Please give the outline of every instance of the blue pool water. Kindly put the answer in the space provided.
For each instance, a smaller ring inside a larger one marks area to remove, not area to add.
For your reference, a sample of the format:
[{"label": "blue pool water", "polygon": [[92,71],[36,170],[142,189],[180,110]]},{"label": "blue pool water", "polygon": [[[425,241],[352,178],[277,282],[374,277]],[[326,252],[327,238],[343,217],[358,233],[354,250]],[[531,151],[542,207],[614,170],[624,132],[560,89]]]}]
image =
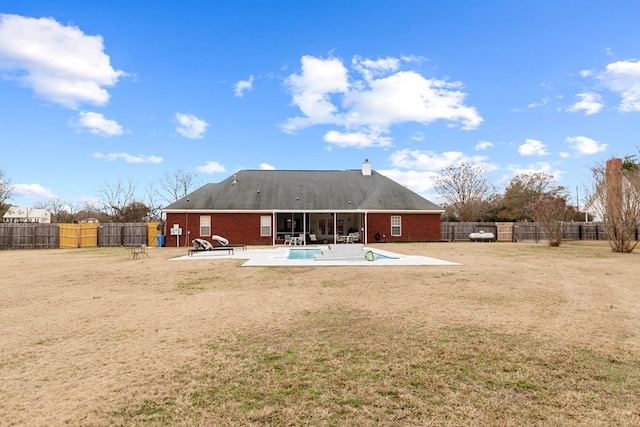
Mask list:
[{"label": "blue pool water", "polygon": [[313,259],[315,254],[320,254],[322,250],[318,249],[290,249],[288,255],[287,259]]}]

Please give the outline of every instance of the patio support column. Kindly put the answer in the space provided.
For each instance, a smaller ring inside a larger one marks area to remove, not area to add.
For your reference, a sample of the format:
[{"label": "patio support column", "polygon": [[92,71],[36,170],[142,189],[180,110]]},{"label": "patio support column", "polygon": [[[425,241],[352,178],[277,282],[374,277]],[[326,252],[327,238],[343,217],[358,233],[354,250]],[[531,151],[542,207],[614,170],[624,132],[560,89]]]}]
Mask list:
[{"label": "patio support column", "polygon": [[333,230],[334,244],[338,243],[337,242],[337,214],[335,211],[333,214]]},{"label": "patio support column", "polygon": [[277,214],[276,212],[272,212],[272,245],[274,246],[276,245],[277,235]]},{"label": "patio support column", "polygon": [[364,238],[363,243],[366,244],[368,243],[368,214],[366,211],[364,214],[364,230],[363,235],[364,233]]},{"label": "patio support column", "polygon": [[303,226],[303,233],[302,231],[303,239],[303,245],[306,245],[306,237],[307,227],[306,220],[306,216],[305,212],[302,212]]}]

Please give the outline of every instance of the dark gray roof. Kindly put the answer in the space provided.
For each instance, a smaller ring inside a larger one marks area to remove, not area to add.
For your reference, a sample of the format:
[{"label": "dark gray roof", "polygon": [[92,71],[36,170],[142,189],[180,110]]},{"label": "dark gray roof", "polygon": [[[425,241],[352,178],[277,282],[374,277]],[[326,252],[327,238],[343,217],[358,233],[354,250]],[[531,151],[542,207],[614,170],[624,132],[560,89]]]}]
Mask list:
[{"label": "dark gray roof", "polygon": [[374,171],[368,176],[363,175],[360,169],[341,171],[298,171],[276,170],[243,170],[217,184],[207,184],[179,200],[166,207],[165,211],[201,210],[258,211],[288,210],[293,211],[343,211],[347,210],[378,211],[402,211],[406,210],[427,211],[442,211],[442,208],[394,181]]}]

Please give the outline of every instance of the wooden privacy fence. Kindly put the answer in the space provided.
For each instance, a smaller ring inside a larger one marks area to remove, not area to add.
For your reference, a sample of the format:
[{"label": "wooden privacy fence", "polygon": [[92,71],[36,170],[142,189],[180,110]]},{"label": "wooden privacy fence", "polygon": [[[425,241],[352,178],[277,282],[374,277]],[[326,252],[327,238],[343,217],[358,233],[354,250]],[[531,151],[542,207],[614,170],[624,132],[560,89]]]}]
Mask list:
[{"label": "wooden privacy fence", "polygon": [[98,240],[98,224],[58,224],[60,229],[60,235],[59,248],[77,248],[96,247]]},{"label": "wooden privacy fence", "polygon": [[100,224],[98,236],[98,246],[134,246],[147,245],[152,246],[157,244],[156,236],[161,235],[157,228],[159,224],[157,221],[152,223],[114,223]]},{"label": "wooden privacy fence", "polygon": [[[549,240],[541,224],[530,222],[494,223],[486,222],[447,222],[441,224],[441,236],[442,240],[454,241],[459,240],[469,240],[469,234],[483,231],[492,233],[497,237],[497,241],[508,242],[536,242]],[[594,222],[571,222],[565,224],[565,228],[563,236],[563,240],[608,240],[607,234],[602,224]],[[635,239],[637,240],[640,233],[640,225],[636,228]]]},{"label": "wooden privacy fence", "polygon": [[59,229],[58,224],[38,224],[32,223],[8,224],[2,223],[0,226],[0,248],[11,249],[20,249],[35,248],[42,249],[57,248],[59,239]]},{"label": "wooden privacy fence", "polygon": [[0,223],[0,249],[78,248],[82,248],[102,246],[134,246],[147,245],[152,246],[157,244],[156,236],[160,233],[157,228],[159,224],[157,221],[150,223],[117,223],[95,224],[26,224]]}]

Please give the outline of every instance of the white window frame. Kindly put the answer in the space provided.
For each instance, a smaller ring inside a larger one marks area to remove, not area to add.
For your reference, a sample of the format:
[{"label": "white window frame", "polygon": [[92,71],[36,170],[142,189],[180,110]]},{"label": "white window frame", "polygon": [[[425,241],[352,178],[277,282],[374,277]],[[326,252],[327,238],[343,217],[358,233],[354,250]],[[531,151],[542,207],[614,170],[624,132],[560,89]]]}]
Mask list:
[{"label": "white window frame", "polygon": [[263,237],[267,237],[272,235],[271,231],[272,223],[272,217],[268,215],[264,215],[260,216],[260,236]]},{"label": "white window frame", "polygon": [[200,236],[211,236],[211,216],[205,215],[201,215],[200,218],[200,226],[199,228],[200,232]]},{"label": "white window frame", "polygon": [[402,234],[402,225],[401,216],[399,215],[392,215],[391,218],[391,236],[401,236]]}]

